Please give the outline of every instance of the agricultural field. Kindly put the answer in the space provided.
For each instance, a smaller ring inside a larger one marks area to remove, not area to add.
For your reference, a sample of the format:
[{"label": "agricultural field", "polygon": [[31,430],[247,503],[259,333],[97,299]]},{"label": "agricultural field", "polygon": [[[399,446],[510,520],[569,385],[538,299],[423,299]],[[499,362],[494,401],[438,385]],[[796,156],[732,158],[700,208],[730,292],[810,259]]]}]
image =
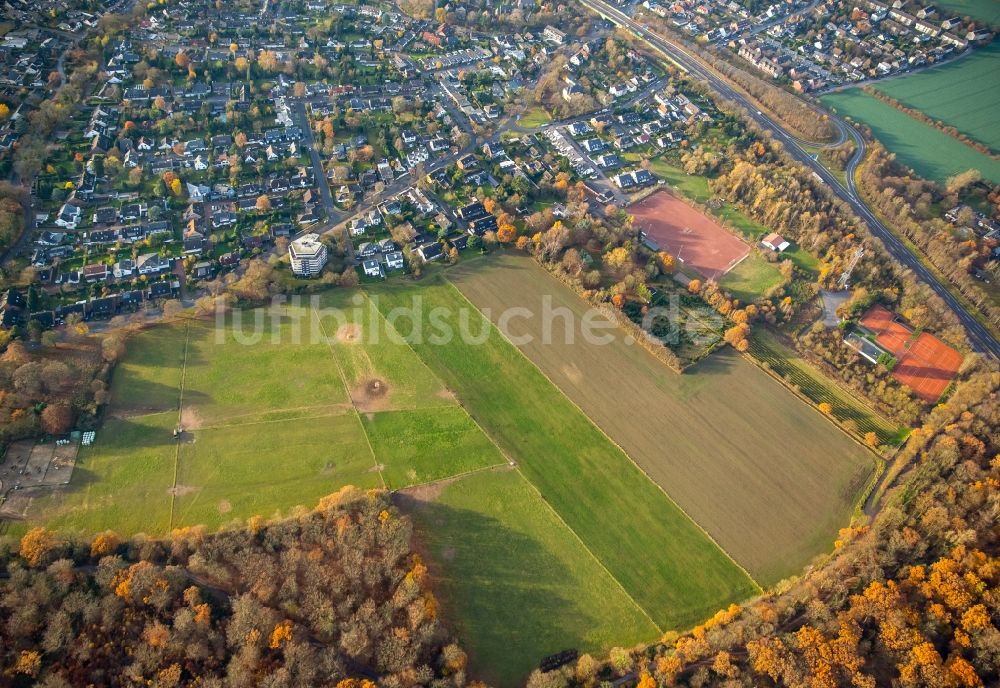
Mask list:
[{"label": "agricultural field", "polygon": [[880,443],[892,446],[900,444],[907,434],[907,429],[896,426],[859,401],[849,392],[838,387],[765,330],[759,328],[752,333],[749,352],[755,358],[796,388],[814,404],[827,403],[831,405],[833,417],[842,422],[853,424],[861,435],[871,432],[876,434]]},{"label": "agricultural field", "polygon": [[[799,571],[814,555],[829,550],[838,528],[847,524],[874,469],[876,458],[776,381],[728,349],[717,352],[685,374],[668,373],[650,353],[619,338],[607,345],[565,344],[564,337],[542,344],[540,318],[512,320],[506,333],[511,337],[534,336],[519,349],[648,474],[665,492],[759,582],[766,585]],[[447,273],[455,285],[471,302],[496,314],[515,306],[540,310],[543,296],[552,298],[550,309],[567,308],[579,322],[588,305],[529,258],[499,255],[486,264],[464,265]],[[558,320],[552,331],[561,333],[563,325]],[[539,428],[536,422],[524,421],[524,427]]]},{"label": "agricultural field", "polygon": [[483,667],[480,677],[495,686],[517,685],[537,664],[537,658],[571,647],[583,652],[597,652],[616,645],[629,646],[658,636],[657,628],[614,579],[582,546],[520,472],[506,467],[399,493],[397,503],[413,516],[434,582],[446,604],[443,612],[451,628],[461,637],[474,667]]},{"label": "agricultural field", "polygon": [[836,110],[840,115],[849,117],[870,127],[876,138],[890,151],[896,154],[898,160],[925,178],[944,185],[948,177],[972,168],[980,170],[984,178],[994,182],[1000,182],[1000,162],[929,126],[882,102],[858,89],[850,89],[821,97],[822,102]]},{"label": "agricultural field", "polygon": [[[439,277],[423,280],[420,288],[424,334],[413,348],[455,395],[467,411],[538,491],[558,516],[661,629],[684,627],[732,600],[746,598],[757,589],[751,579],[641,471],[638,467],[513,345],[503,337],[456,288]],[[370,289],[383,314],[410,306],[415,291],[400,283],[386,283]],[[470,263],[470,274],[457,273],[463,281],[483,269],[484,281],[497,291],[508,290],[511,283],[491,280],[496,273],[492,260]],[[432,311],[436,321],[458,332],[465,312],[466,331],[477,338],[455,336],[436,342],[429,335]],[[658,375],[673,375],[660,366]],[[496,599],[493,603],[506,606],[506,600]]]},{"label": "agricultural field", "polygon": [[[875,88],[907,106],[921,111],[932,118],[954,127],[971,138],[984,143],[995,151],[1000,151],[1000,119],[996,116],[1000,107],[1000,43],[996,42],[982,49],[975,50],[972,54],[932,69],[875,84]],[[1000,3],[991,3],[996,9],[996,19],[1000,19]]]}]

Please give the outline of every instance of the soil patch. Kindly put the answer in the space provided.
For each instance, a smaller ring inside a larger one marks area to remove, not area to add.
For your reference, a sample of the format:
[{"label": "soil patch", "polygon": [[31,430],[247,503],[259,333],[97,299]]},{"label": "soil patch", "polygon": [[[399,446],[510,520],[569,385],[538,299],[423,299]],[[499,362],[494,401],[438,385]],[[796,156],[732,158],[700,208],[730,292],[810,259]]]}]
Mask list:
[{"label": "soil patch", "polygon": [[339,327],[335,336],[338,343],[355,344],[361,341],[362,330],[359,324],[353,323],[349,323]]},{"label": "soil patch", "polygon": [[192,486],[179,484],[167,490],[168,494],[175,497],[183,496],[197,491],[199,488]]},{"label": "soil patch", "polygon": [[372,413],[386,408],[390,391],[388,384],[379,378],[368,378],[361,381],[352,391],[352,398],[359,411],[367,413]]},{"label": "soil patch", "polygon": [[201,429],[203,422],[201,416],[195,408],[186,405],[181,411],[180,418],[180,422],[185,431],[191,431]]},{"label": "soil patch", "polygon": [[230,501],[224,499],[219,502],[218,509],[219,513],[223,514],[228,513],[232,511],[232,506]]}]

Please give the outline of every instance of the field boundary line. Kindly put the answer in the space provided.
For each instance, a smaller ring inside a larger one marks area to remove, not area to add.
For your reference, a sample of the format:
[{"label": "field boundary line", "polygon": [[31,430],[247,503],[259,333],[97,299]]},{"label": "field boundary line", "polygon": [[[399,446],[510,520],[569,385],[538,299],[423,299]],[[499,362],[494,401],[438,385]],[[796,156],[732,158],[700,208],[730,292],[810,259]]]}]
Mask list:
[{"label": "field boundary line", "polygon": [[287,422],[291,422],[301,420],[310,420],[322,418],[340,417],[350,415],[352,408],[346,407],[341,414],[335,412],[296,416],[287,418],[261,420],[242,423],[225,423],[214,425],[204,425],[198,428],[200,431],[223,429]]},{"label": "field boundary line", "polygon": [[335,366],[337,370],[349,399],[357,422],[360,427],[372,457],[373,465],[377,472],[384,489],[389,489],[382,471],[382,466],[379,462],[369,436],[361,419],[359,410],[351,392],[350,387],[347,382],[346,377],[338,359],[332,341],[329,337],[315,308],[310,305],[310,310],[326,342]]},{"label": "field boundary line", "polygon": [[[504,467],[511,468],[515,467],[505,455],[501,453],[506,460],[499,463],[475,468],[452,475],[439,478],[419,483],[415,483],[404,487],[390,489],[390,493],[403,493],[408,490],[436,485],[443,482],[454,481],[482,472],[491,471]],[[487,437],[492,444],[492,438]]]},{"label": "field boundary line", "polygon": [[[669,502],[719,549],[730,562],[746,575],[758,593],[763,593],[764,589],[748,571],[700,524],[671,497],[662,486],[658,483],[623,449],[619,443],[612,438],[560,387],[533,361],[502,332],[491,320],[491,327],[495,330],[536,370],[585,418],[588,423],[592,426],[626,457],[631,464],[664,495]],[[449,285],[471,306],[481,313],[476,305],[450,280],[445,278]],[[664,365],[657,360],[657,365]],[[550,279],[556,279],[550,275]]]},{"label": "field boundary line", "polygon": [[[180,426],[183,409],[183,403],[189,342],[190,340],[190,323],[185,323],[185,343],[183,352],[182,367],[179,389],[177,416],[178,427]],[[173,470],[173,482],[170,491],[170,503],[168,527],[168,532],[173,529],[173,521],[175,508],[176,492],[181,446],[180,438],[175,438],[175,456]]]},{"label": "field boundary line", "polygon": [[660,635],[664,634],[664,630],[651,616],[647,610],[636,600],[620,581],[607,567],[599,557],[593,552],[582,538],[563,518],[558,512],[545,498],[539,489],[524,473],[515,462],[514,469],[530,488],[536,493],[543,504],[572,535],[605,573],[614,581],[622,592],[650,622]]}]

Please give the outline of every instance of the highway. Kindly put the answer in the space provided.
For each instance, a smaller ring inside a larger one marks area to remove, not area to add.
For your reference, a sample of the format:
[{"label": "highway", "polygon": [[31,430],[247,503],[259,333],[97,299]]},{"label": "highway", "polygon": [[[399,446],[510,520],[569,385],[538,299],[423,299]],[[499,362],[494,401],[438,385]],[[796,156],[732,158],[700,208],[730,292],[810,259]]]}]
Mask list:
[{"label": "highway", "polygon": [[732,87],[716,73],[682,47],[649,30],[620,10],[600,0],[582,0],[583,5],[611,22],[628,30],[692,75],[705,81],[721,96],[745,108],[750,118],[782,144],[791,157],[808,168],[832,190],[835,195],[849,205],[868,227],[871,234],[881,240],[890,255],[932,288],[956,314],[965,329],[970,344],[974,350],[1000,359],[1000,344],[985,327],[968,312],[961,303],[888,228],[879,221],[860,197],[854,183],[854,172],[865,154],[865,143],[860,133],[851,125],[828,113],[831,122],[855,141],[857,149],[847,168],[847,183],[846,187],[818,161],[813,159],[783,127],[758,110],[756,105],[746,96]]}]

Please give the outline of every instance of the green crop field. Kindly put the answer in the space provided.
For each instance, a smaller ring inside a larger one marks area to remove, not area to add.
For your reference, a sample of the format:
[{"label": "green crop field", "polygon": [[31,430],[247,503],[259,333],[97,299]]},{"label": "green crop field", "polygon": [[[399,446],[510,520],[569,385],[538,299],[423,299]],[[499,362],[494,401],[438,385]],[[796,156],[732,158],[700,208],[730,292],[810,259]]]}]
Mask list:
[{"label": "green crop field", "polygon": [[[570,346],[561,337],[546,345],[540,336],[540,317],[513,319],[508,330],[512,336],[532,335],[534,339],[519,348],[678,503],[703,528],[762,583],[769,584],[799,571],[814,555],[831,549],[838,529],[846,525],[875,466],[875,458],[777,382],[729,350],[717,352],[684,375],[673,374],[641,347],[628,344],[620,338],[605,346],[578,341]],[[473,303],[496,314],[516,305],[539,313],[543,297],[551,298],[550,309],[567,308],[579,323],[588,307],[576,294],[526,257],[496,256],[487,263],[466,264],[449,273],[449,278]],[[559,322],[552,331],[562,332]]]},{"label": "green crop field", "polygon": [[968,16],[985,22],[994,26],[1000,25],[1000,3],[995,0],[943,0],[934,4],[940,8],[961,17]]},{"label": "green crop field", "polygon": [[[995,151],[1000,151],[1000,118],[997,114],[1000,109],[1000,43],[995,42],[990,45],[958,60],[921,72],[877,83],[874,87],[906,105],[923,112],[932,118],[954,127],[971,138],[984,143]],[[1000,3],[993,3],[997,13],[1000,19]]]},{"label": "green crop field", "polygon": [[452,629],[461,637],[477,676],[496,686],[517,686],[536,665],[539,658],[570,647],[596,654],[616,645],[629,646],[658,637],[657,628],[560,520],[519,471],[507,469],[477,473],[427,489],[418,487],[399,496],[400,506],[414,517],[419,543],[427,555],[431,575],[445,602],[444,615]]},{"label": "green crop field", "polygon": [[[437,278],[422,281],[421,290],[424,336],[413,347],[450,388],[466,410],[518,467],[558,514],[646,612],[663,628],[685,627],[728,602],[749,596],[755,588],[751,580],[687,517],[633,463],[516,348],[490,326],[457,289]],[[384,312],[409,306],[416,291],[406,285],[388,283],[371,288]],[[455,336],[436,344],[429,338],[430,313],[437,311],[437,321],[458,333],[464,310],[471,335],[487,334],[476,344],[467,337]],[[471,267],[487,270],[491,264],[479,260]]]},{"label": "green crop field", "polygon": [[870,127],[877,139],[905,165],[911,167],[922,177],[943,184],[949,177],[972,168],[979,169],[984,178],[1000,183],[1000,162],[972,148],[958,140],[926,124],[919,122],[893,107],[882,102],[858,89],[850,89],[821,97],[822,103],[834,108],[840,115],[847,116]]}]

